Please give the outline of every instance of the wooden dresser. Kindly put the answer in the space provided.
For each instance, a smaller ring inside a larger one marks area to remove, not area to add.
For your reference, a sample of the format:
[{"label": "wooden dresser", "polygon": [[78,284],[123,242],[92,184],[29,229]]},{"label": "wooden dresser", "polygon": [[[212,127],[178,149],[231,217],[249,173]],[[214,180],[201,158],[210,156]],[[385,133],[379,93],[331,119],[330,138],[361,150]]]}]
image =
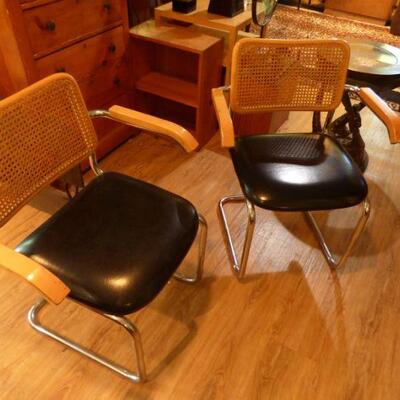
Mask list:
[{"label": "wooden dresser", "polygon": [[[325,5],[325,12],[339,16],[352,17],[356,19],[361,19],[362,21],[376,23],[384,25],[386,21],[390,19],[397,0],[326,0]],[[351,15],[346,15],[347,13]]]},{"label": "wooden dresser", "polygon": [[[126,0],[0,0],[0,98],[7,96],[48,75],[58,72],[68,72],[77,79],[89,109],[98,108],[105,108],[112,104],[130,106],[129,76],[128,72],[130,60],[126,51],[129,37],[127,6]],[[100,157],[129,137],[131,129],[106,120],[97,121],[95,123],[99,139],[98,155]]]}]

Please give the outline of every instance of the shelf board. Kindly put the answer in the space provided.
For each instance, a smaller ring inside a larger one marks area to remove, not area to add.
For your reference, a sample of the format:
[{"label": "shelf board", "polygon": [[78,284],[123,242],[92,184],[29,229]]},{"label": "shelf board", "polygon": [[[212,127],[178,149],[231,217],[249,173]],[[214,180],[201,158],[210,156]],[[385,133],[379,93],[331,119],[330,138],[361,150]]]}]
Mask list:
[{"label": "shelf board", "polygon": [[130,29],[130,35],[135,38],[152,42],[169,47],[173,47],[192,53],[201,54],[214,45],[221,39],[202,32],[197,29],[191,29],[194,27],[185,27],[169,25],[156,25],[154,20],[149,20]]},{"label": "shelf board", "polygon": [[194,108],[198,108],[197,89],[197,85],[193,83],[156,72],[152,72],[145,75],[136,82],[136,88],[139,90],[189,106]]}]

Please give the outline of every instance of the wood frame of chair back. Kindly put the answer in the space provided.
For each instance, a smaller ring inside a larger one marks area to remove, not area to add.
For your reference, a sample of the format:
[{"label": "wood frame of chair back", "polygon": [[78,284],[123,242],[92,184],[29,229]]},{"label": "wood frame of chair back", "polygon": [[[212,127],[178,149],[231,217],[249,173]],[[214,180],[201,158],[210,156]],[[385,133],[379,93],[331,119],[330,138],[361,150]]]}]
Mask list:
[{"label": "wood frame of chair back", "polygon": [[[114,106],[108,110],[95,110],[89,113],[85,104],[78,85],[71,75],[60,73],[46,78],[1,101],[0,102],[0,227],[16,214],[30,199],[61,175],[85,159],[89,158],[91,167],[97,175],[102,173],[93,156],[97,145],[97,137],[90,118],[103,117],[172,138],[188,152],[193,151],[199,144],[185,128],[171,122],[119,106]],[[22,277],[36,288],[52,303],[59,304],[69,293],[69,288],[51,272],[35,261],[0,244],[0,266]]]},{"label": "wood frame of chair back", "polygon": [[230,105],[232,111],[240,114],[282,111],[330,111],[336,109],[341,101],[347,74],[350,52],[349,45],[343,40],[287,40],[253,39],[248,38],[238,42],[233,51],[232,68],[232,79]]},{"label": "wood frame of chair back", "polygon": [[69,74],[55,74],[40,81],[5,99],[0,102],[0,226],[7,222],[14,214],[42,189],[64,173],[94,153],[97,143],[97,137],[79,88],[75,80]]},{"label": "wood frame of chair back", "polygon": [[[239,114],[261,113],[279,111],[333,111],[339,106],[344,92],[350,53],[350,49],[347,43],[341,40],[279,40],[248,38],[237,43],[233,51],[232,70],[232,87],[213,88],[213,100],[218,119],[221,137],[221,143],[223,147],[233,147],[235,142],[235,134],[231,114],[231,110]],[[400,116],[393,111],[378,95],[368,88],[354,88],[360,98],[387,126],[390,140],[392,144],[400,142]]]}]

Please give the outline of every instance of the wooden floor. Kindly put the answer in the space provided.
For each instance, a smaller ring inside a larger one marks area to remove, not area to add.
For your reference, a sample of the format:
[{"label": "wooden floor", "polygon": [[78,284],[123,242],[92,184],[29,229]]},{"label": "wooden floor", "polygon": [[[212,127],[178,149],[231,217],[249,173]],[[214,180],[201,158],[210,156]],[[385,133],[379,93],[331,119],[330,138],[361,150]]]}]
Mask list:
[{"label": "wooden floor", "polygon": [[[372,214],[365,232],[344,269],[333,273],[327,266],[310,231],[300,213],[283,214],[258,210],[258,219],[247,279],[239,284],[231,274],[216,216],[216,203],[222,195],[240,193],[227,153],[219,149],[217,137],[199,153],[189,155],[167,142],[147,136],[139,136],[123,146],[102,162],[104,170],[116,170],[155,183],[190,199],[207,219],[210,227],[204,280],[198,286],[186,286],[173,280],[148,308],[131,317],[142,332],[150,382],[142,385],[133,384],[36,333],[27,325],[26,312],[37,296],[33,289],[4,271],[0,271],[0,398],[9,400],[32,399],[116,399],[243,400],[252,399],[391,400],[400,398],[400,253],[399,249],[400,215],[400,146],[391,146],[381,123],[364,111],[364,135],[370,155],[370,164],[366,175],[369,183]],[[108,322],[69,302],[44,313],[46,323],[98,351],[128,365],[134,365],[128,337]],[[12,247],[66,201],[63,195],[49,190],[26,207],[0,231],[0,241]],[[357,215],[358,209],[319,214],[319,219],[334,248],[341,253]],[[238,205],[230,210],[231,223],[239,241],[244,213]],[[293,115],[283,129],[293,131],[310,126],[304,115]]]}]

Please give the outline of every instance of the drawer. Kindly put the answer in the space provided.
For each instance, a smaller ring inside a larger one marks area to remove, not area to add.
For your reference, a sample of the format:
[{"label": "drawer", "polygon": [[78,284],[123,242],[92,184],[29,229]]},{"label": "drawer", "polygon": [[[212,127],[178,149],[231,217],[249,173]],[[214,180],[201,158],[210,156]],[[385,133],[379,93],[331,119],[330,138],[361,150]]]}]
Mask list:
[{"label": "drawer", "polygon": [[42,78],[57,72],[66,72],[74,76],[77,81],[83,80],[93,74],[102,73],[102,71],[119,63],[125,52],[125,46],[122,26],[121,26],[86,40],[42,58],[36,61],[36,65],[39,77]]},{"label": "drawer", "polygon": [[112,99],[117,97],[127,91],[128,71],[127,64],[124,58],[118,60],[112,65],[97,73],[92,75],[85,79],[78,81],[79,85],[87,106],[90,109],[96,107],[100,104],[106,103]]},{"label": "drawer", "polygon": [[37,7],[26,9],[23,13],[30,43],[35,58],[39,58],[57,50],[87,37],[103,31],[119,23],[122,24],[121,17],[121,5],[120,0],[61,0],[56,2]]}]

